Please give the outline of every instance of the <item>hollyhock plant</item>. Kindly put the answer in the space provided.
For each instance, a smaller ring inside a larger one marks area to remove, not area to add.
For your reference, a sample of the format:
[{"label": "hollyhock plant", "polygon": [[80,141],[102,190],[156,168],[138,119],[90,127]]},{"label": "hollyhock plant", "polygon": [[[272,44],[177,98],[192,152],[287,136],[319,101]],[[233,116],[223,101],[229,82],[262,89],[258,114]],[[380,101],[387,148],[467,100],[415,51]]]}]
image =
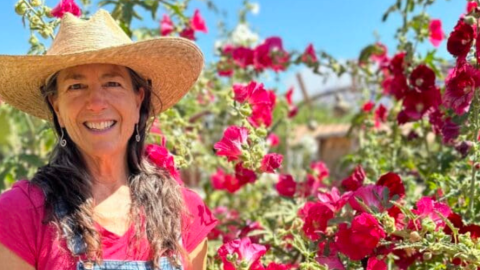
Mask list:
[{"label": "hollyhock plant", "polygon": [[447,49],[449,53],[461,60],[465,59],[465,58],[469,51],[473,42],[474,38],[474,31],[473,27],[465,22],[463,18],[460,18],[452,33],[450,35],[447,41]]},{"label": "hollyhock plant", "polygon": [[309,65],[310,65],[314,64],[318,62],[313,44],[309,44],[302,55],[300,57],[301,61]]},{"label": "hollyhock plant", "polygon": [[269,68],[275,71],[280,71],[285,69],[290,57],[288,53],[284,50],[281,38],[277,37],[271,37],[266,39],[263,43],[257,46],[254,50],[254,55],[253,62],[255,69],[259,71]]},{"label": "hollyhock plant", "polygon": [[361,187],[366,177],[366,176],[365,172],[362,166],[358,165],[354,170],[351,175],[343,180],[342,181],[341,185],[348,191],[354,191]]},{"label": "hollyhock plant", "polygon": [[53,16],[57,18],[61,18],[63,17],[65,13],[70,13],[77,17],[81,17],[81,11],[79,7],[75,2],[74,0],[61,0],[51,11],[52,16]]},{"label": "hollyhock plant", "polygon": [[475,90],[480,87],[480,72],[470,65],[466,63],[462,62],[457,64],[457,66],[449,75],[446,80],[446,89],[443,98],[443,105],[448,108],[452,109],[456,114],[461,115],[465,113],[469,110],[470,106]]},{"label": "hollyhock plant", "polygon": [[[242,263],[246,265],[245,269],[251,269],[250,266],[260,263],[261,258],[266,252],[265,246],[260,245],[251,243],[250,238],[246,237],[241,239],[236,239],[227,243],[223,244],[218,250],[218,254],[222,261],[224,270],[236,270]],[[227,255],[232,255],[237,254],[237,261],[233,263],[227,259]]]},{"label": "hollyhock plant", "polygon": [[349,229],[346,223],[342,223],[339,225],[339,229],[335,237],[335,241],[339,251],[344,254],[352,260],[360,260],[372,254],[373,250],[377,247],[381,239],[385,238],[385,232],[376,219],[371,215],[367,213],[363,213],[353,218],[350,228]]},{"label": "hollyhock plant", "polygon": [[179,183],[183,183],[180,177],[180,174],[175,165],[174,157],[170,153],[166,147],[166,141],[163,137],[161,145],[153,144],[148,144],[145,149],[146,155],[150,161],[151,161],[156,165],[161,168],[166,169],[173,178]]},{"label": "hollyhock plant", "polygon": [[173,32],[174,28],[173,22],[171,20],[169,15],[168,14],[164,14],[160,22],[160,32],[162,36],[166,36]]},{"label": "hollyhock plant", "polygon": [[275,186],[276,189],[279,194],[280,195],[286,197],[293,198],[294,194],[295,196],[296,188],[297,184],[291,175],[287,174],[279,174],[279,179]]},{"label": "hollyhock plant", "polygon": [[218,142],[214,144],[214,148],[218,156],[226,156],[229,162],[237,159],[242,153],[242,145],[247,144],[248,134],[248,129],[244,127],[230,126],[224,132],[222,139]]},{"label": "hollyhock plant", "polygon": [[275,153],[269,153],[263,157],[261,164],[261,171],[264,172],[273,173],[275,170],[281,166],[283,159],[283,155]]},{"label": "hollyhock plant", "polygon": [[328,221],[334,217],[334,213],[330,207],[325,204],[321,202],[307,202],[304,207],[300,211],[300,216],[304,220],[304,224],[302,228],[303,231],[308,238],[313,241],[320,239],[320,234],[325,232],[327,225]]},{"label": "hollyhock plant", "polygon": [[205,21],[201,15],[199,10],[197,9],[196,9],[192,18],[191,17],[190,25],[193,30],[196,31],[207,33],[208,31],[206,26]]},{"label": "hollyhock plant", "polygon": [[433,46],[435,47],[439,47],[440,43],[441,43],[444,37],[444,34],[442,28],[442,23],[440,19],[432,19],[429,24],[429,39]]}]

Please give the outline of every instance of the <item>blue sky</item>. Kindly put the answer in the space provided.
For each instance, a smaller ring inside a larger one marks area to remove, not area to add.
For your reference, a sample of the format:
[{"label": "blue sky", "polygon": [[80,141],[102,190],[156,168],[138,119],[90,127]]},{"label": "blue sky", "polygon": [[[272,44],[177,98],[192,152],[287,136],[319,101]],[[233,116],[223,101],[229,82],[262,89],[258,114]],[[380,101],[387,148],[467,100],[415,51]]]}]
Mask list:
[{"label": "blue sky", "polygon": [[[316,49],[324,50],[339,59],[349,59],[356,58],[363,47],[375,41],[374,31],[378,33],[382,42],[387,45],[390,52],[394,51],[396,44],[394,38],[395,30],[400,24],[399,15],[391,16],[386,23],[381,23],[381,18],[386,9],[396,1],[392,0],[346,0],[342,1],[334,0],[257,0],[260,6],[260,12],[256,15],[249,15],[248,20],[251,27],[259,33],[260,37],[264,38],[275,35],[283,38],[285,48],[290,49],[303,50],[309,43],[313,43]],[[19,16],[14,13],[14,5],[17,0],[0,0],[0,28],[1,32],[0,49],[0,54],[23,54],[27,52],[28,46],[29,31],[23,27]],[[442,19],[444,32],[448,35],[466,6],[466,0],[436,0],[436,3],[427,10],[431,17]],[[202,0],[191,0],[191,9],[199,8],[207,23],[209,34],[197,33],[197,42],[204,52],[208,61],[212,60],[214,43],[217,37],[216,24],[221,17],[208,9]],[[227,26],[232,27],[237,24],[237,12],[241,4],[242,0],[217,0],[215,2],[219,8],[227,13]],[[439,56],[448,57],[444,41],[438,50]],[[151,26],[157,24],[146,15],[147,20],[138,24],[145,24]],[[59,0],[46,0],[47,5],[54,7]],[[420,47],[424,49],[433,49],[429,43]]]}]

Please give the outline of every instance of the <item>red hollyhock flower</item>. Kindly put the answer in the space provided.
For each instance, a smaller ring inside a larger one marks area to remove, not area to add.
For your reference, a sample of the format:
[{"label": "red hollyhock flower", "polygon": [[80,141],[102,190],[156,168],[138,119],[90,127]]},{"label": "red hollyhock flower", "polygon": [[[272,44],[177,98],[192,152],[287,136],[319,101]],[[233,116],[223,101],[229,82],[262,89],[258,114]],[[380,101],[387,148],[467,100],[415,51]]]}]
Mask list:
[{"label": "red hollyhock flower", "polygon": [[341,185],[348,191],[354,191],[356,190],[363,185],[364,180],[366,176],[364,169],[359,164],[354,170],[351,175],[343,180],[342,181]]},{"label": "red hollyhock flower", "polygon": [[174,26],[168,14],[164,14],[160,22],[160,32],[162,36],[164,36],[168,35],[173,32],[174,28]]},{"label": "red hollyhock flower", "polygon": [[183,29],[179,34],[181,37],[192,40],[196,40],[195,36],[195,32],[191,27],[187,27]]},{"label": "red hollyhock flower", "polygon": [[387,52],[388,52],[387,48],[384,44],[377,42],[375,45],[377,49],[372,53],[371,58],[372,60],[381,64],[387,62],[388,60]]},{"label": "red hollyhock flower", "polygon": [[221,61],[217,62],[217,71],[219,76],[228,77],[230,77],[234,74],[233,65],[232,61],[229,59],[225,59],[223,60],[219,60]]},{"label": "red hollyhock flower", "polygon": [[285,95],[289,109],[288,113],[288,117],[291,118],[295,116],[298,112],[298,106],[297,108],[293,102],[292,95],[293,97],[293,92],[294,88],[292,86],[287,92]]},{"label": "red hollyhock flower", "polygon": [[166,142],[167,141],[163,140],[162,145],[152,144],[148,144],[145,150],[147,158],[156,165],[160,168],[166,169],[169,173],[178,183],[183,184],[183,183],[180,177],[180,174],[175,165],[174,157],[170,154],[168,150],[165,146]]},{"label": "red hollyhock flower", "polygon": [[464,59],[468,53],[472,44],[474,37],[474,30],[472,26],[464,22],[464,18],[460,18],[452,33],[450,35],[447,42],[447,49],[450,54],[461,59]]},{"label": "red hollyhock flower", "polygon": [[254,50],[254,60],[253,62],[255,69],[260,71],[269,68],[275,71],[285,70],[287,64],[289,60],[289,54],[283,48],[282,42],[281,38],[277,37],[271,37],[266,39],[263,43],[257,46]]},{"label": "red hollyhock flower", "polygon": [[338,249],[335,243],[331,242],[328,242],[322,241],[318,243],[318,248],[317,257],[316,259],[319,264],[328,267],[328,269],[345,270],[345,268],[337,254],[338,254]]},{"label": "red hollyhock flower", "polygon": [[206,33],[208,32],[205,22],[198,9],[196,9],[192,18],[191,19],[190,23],[191,27],[194,31],[198,31]]},{"label": "red hollyhock flower", "polygon": [[288,264],[280,264],[273,262],[272,262],[267,266],[266,270],[287,270],[294,269],[295,267],[294,265]]},{"label": "red hollyhock flower", "polygon": [[314,64],[317,62],[318,62],[313,44],[309,44],[302,55],[301,56],[300,60],[308,65]]},{"label": "red hollyhock flower", "polygon": [[245,262],[247,265],[246,269],[251,269],[250,267],[255,264],[260,262],[261,257],[266,253],[266,247],[258,244],[252,244],[250,238],[246,237],[241,239],[236,239],[227,243],[222,245],[218,250],[218,254],[223,262],[223,270],[235,270],[237,269],[233,263],[227,260],[227,255],[237,254],[238,258],[236,263],[238,266],[241,262]]},{"label": "red hollyhock flower", "polygon": [[432,127],[433,132],[436,134],[441,134],[441,130],[444,124],[443,116],[444,116],[442,112],[437,108],[434,108],[432,112],[430,112],[429,117],[429,121]]},{"label": "red hollyhock flower", "polygon": [[374,115],[375,125],[377,127],[381,126],[380,125],[380,123],[382,123],[386,122],[388,114],[387,108],[382,104],[380,104],[375,111]]},{"label": "red hollyhock flower", "polygon": [[443,99],[444,101],[443,103],[445,107],[449,108],[454,110],[456,114],[461,115],[465,113],[469,110],[470,105],[473,98],[474,91],[480,86],[480,72],[470,65],[462,62],[457,65],[457,66],[448,76],[446,80],[446,88]]},{"label": "red hollyhock flower", "polygon": [[211,182],[214,189],[221,190],[226,190],[230,193],[234,193],[239,190],[242,186],[246,184],[238,179],[234,176],[229,174],[225,174],[222,169],[217,169],[217,172],[213,175],[211,177]]},{"label": "red hollyhock flower", "polygon": [[478,3],[475,1],[470,1],[467,3],[466,12],[467,10],[467,14],[472,12],[476,10],[475,9],[478,7]]},{"label": "red hollyhock flower", "polygon": [[211,175],[211,179],[212,187],[217,190],[221,190],[224,189],[224,185],[226,176],[227,176],[222,169],[218,168],[215,174]]},{"label": "red hollyhock flower", "polygon": [[406,77],[403,73],[398,73],[393,76],[387,77],[382,83],[383,89],[384,87],[384,93],[387,94],[392,95],[398,100],[400,100],[404,98],[405,94],[408,90],[407,78]]},{"label": "red hollyhock flower", "polygon": [[336,235],[335,240],[338,250],[347,256],[352,260],[360,260],[371,254],[378,244],[380,240],[386,236],[385,232],[374,217],[367,213],[363,213],[353,218],[350,229],[345,222],[339,225],[339,229]]},{"label": "red hollyhock flower", "polygon": [[237,47],[232,50],[232,57],[234,61],[239,67],[244,68],[245,68],[250,65],[254,65],[253,64],[254,51],[251,49],[246,47],[240,46],[241,47]]},{"label": "red hollyhock flower", "polygon": [[[446,204],[434,201],[431,197],[423,197],[416,203],[417,209],[412,210],[412,212],[420,217],[420,219],[428,217],[433,220],[436,225],[436,229],[445,227],[445,223],[441,217],[437,213],[441,213],[444,217],[448,217],[452,212],[449,206]],[[413,224],[409,226],[411,228]]]},{"label": "red hollyhock flower", "polygon": [[431,90],[430,89],[435,86],[435,74],[433,70],[427,66],[423,64],[420,64],[413,70],[411,74],[409,79],[411,84],[418,92]]},{"label": "red hollyhock flower", "polygon": [[386,210],[386,209],[382,202],[383,194],[386,187],[378,185],[368,184],[370,185],[362,186],[353,192],[348,201],[351,207],[355,210],[361,212],[366,212],[367,210],[357,201],[360,201],[368,207],[376,212],[382,212]]},{"label": "red hollyhock flower", "polygon": [[252,106],[252,112],[251,116],[247,119],[252,126],[256,127],[260,127],[261,125],[265,125],[265,127],[269,127],[272,123],[273,118],[272,114],[275,106],[276,100],[276,96],[273,91],[269,91],[263,90],[265,91],[255,91],[252,95],[249,102]]},{"label": "red hollyhock flower", "polygon": [[403,74],[406,65],[405,60],[406,53],[404,52],[400,52],[396,54],[392,57],[392,58],[389,65],[389,70],[395,75],[399,74]]},{"label": "red hollyhock flower", "polygon": [[298,186],[297,190],[299,190],[299,194],[304,197],[314,196],[319,193],[318,192],[319,188],[324,186],[322,180],[315,177],[313,175],[307,174],[307,177],[305,181],[298,184]]},{"label": "red hollyhock flower", "polygon": [[330,192],[324,192],[326,193],[320,192],[317,196],[318,200],[323,203],[330,207],[332,211],[336,212],[340,211],[347,202],[352,194],[352,192],[346,192],[340,196],[340,194],[337,188],[333,187]]},{"label": "red hollyhock flower", "polygon": [[413,91],[409,91],[405,96],[403,102],[403,109],[402,111],[407,119],[415,121],[420,119],[428,112],[433,110],[438,107],[441,103],[441,94],[439,88],[434,86],[427,90],[422,90],[421,92]]},{"label": "red hollyhock flower", "polygon": [[319,239],[319,234],[324,232],[327,227],[328,221],[334,217],[334,212],[326,204],[319,202],[313,203],[308,201],[301,210],[301,214],[304,215],[304,224],[302,229],[305,234],[310,240],[314,241]]},{"label": "red hollyhock flower", "polygon": [[383,260],[379,260],[375,257],[371,257],[368,259],[367,266],[366,270],[387,270],[387,266],[385,262]]},{"label": "red hollyhock flower", "polygon": [[272,173],[278,168],[281,166],[283,159],[283,155],[275,153],[269,153],[263,157],[261,164],[261,171],[264,172]]},{"label": "red hollyhock flower", "polygon": [[371,112],[374,107],[375,107],[375,103],[373,101],[369,101],[365,103],[364,103],[362,107],[362,111],[366,113],[367,113]]},{"label": "red hollyhock flower", "polygon": [[280,140],[278,136],[274,133],[270,133],[267,137],[266,139],[267,143],[270,147],[275,147],[279,145],[280,144]]},{"label": "red hollyhock flower", "polygon": [[377,185],[387,187],[389,190],[389,196],[390,200],[393,196],[398,195],[402,199],[405,195],[405,188],[401,179],[399,175],[395,173],[390,172],[381,176],[378,180],[376,184]]},{"label": "red hollyhock flower", "polygon": [[243,238],[248,236],[250,239],[252,243],[254,243],[258,244],[260,240],[261,236],[262,235],[250,236],[249,235],[250,233],[257,230],[262,230],[264,229],[258,221],[253,221],[247,220],[245,226],[239,231],[237,239],[238,238]]},{"label": "red hollyhock flower", "polygon": [[282,174],[280,175],[279,176],[279,180],[276,184],[275,187],[278,193],[282,196],[291,198],[295,195],[297,183],[296,183],[291,175],[288,175]]},{"label": "red hollyhock flower", "polygon": [[235,177],[239,180],[242,185],[242,186],[248,183],[253,183],[257,180],[257,176],[255,172],[246,168],[243,167],[243,163],[240,162],[235,165]]},{"label": "red hollyhock flower", "polygon": [[61,18],[63,17],[65,13],[70,13],[77,17],[81,17],[81,11],[79,7],[75,2],[74,0],[61,0],[57,5],[56,7],[51,10],[52,17],[53,16],[57,18]]},{"label": "red hollyhock flower", "polygon": [[434,47],[438,47],[443,39],[444,38],[444,34],[442,28],[442,24],[441,20],[437,19],[433,19],[430,21],[429,28],[429,33],[430,31],[429,39],[432,44]]},{"label": "red hollyhock flower", "polygon": [[442,140],[444,144],[452,143],[459,136],[460,132],[460,127],[459,125],[454,123],[450,118],[447,118],[443,124],[441,130]]},{"label": "red hollyhock flower", "polygon": [[219,156],[226,156],[229,162],[237,159],[240,154],[241,156],[242,144],[247,144],[248,134],[248,129],[243,127],[233,126],[229,126],[224,132],[222,139],[214,145],[214,149],[218,151],[215,153]]}]

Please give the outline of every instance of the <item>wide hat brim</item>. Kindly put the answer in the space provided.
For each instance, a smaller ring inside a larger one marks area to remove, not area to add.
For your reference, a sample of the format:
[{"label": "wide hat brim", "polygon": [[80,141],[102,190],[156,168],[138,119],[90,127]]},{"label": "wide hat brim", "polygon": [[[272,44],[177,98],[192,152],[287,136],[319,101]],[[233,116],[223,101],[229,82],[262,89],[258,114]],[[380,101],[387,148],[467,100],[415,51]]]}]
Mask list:
[{"label": "wide hat brim", "polygon": [[51,120],[52,116],[41,94],[40,90],[48,77],[63,69],[75,66],[94,63],[119,65],[129,67],[145,78],[151,80],[152,86],[152,102],[155,115],[175,105],[189,90],[197,80],[203,67],[203,55],[199,48],[192,41],[177,37],[162,37],[133,43],[78,53],[55,55],[26,55],[22,56],[0,55],[0,99],[24,112],[45,120]]}]

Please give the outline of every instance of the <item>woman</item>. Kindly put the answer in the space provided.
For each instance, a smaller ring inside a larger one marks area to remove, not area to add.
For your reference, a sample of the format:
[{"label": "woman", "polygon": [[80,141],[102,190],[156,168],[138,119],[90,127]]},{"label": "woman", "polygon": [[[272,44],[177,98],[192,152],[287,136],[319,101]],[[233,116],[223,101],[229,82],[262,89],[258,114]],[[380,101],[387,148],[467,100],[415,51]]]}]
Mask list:
[{"label": "woman", "polygon": [[148,123],[152,116],[172,106],[184,95],[197,79],[202,68],[203,58],[198,48],[191,42],[180,38],[163,38],[133,43],[106,11],[101,10],[89,20],[81,20],[67,13],[63,18],[57,35],[46,56],[0,56],[0,99],[30,114],[53,122],[59,141],[47,165],[40,168],[31,181],[22,180],[0,196],[0,269],[205,269],[207,235],[216,222],[197,194],[182,187],[164,169],[154,167],[144,156],[144,144]]}]

